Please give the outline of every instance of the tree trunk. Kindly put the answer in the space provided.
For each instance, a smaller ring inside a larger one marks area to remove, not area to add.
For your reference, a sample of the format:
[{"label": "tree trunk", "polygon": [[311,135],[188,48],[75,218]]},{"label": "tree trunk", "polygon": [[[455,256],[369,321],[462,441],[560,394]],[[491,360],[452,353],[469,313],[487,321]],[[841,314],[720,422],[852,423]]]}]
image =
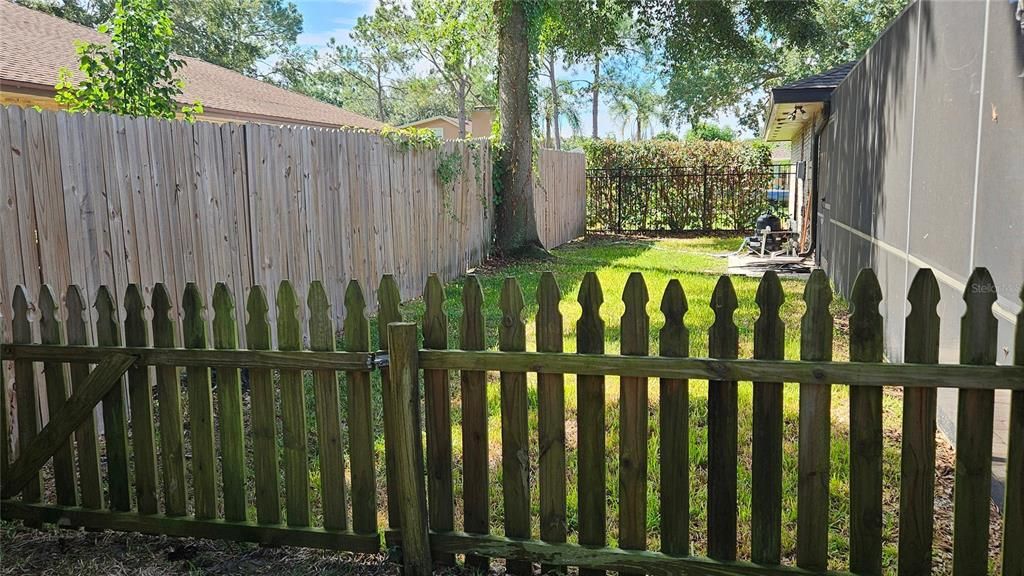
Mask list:
[{"label": "tree trunk", "polygon": [[377,87],[378,120],[383,123],[387,122],[384,100],[382,81],[382,75],[379,66],[376,71]]},{"label": "tree trunk", "polygon": [[552,104],[552,115],[554,126],[554,136],[555,148],[561,150],[560,121],[560,105],[556,77],[556,70],[555,53],[552,49],[548,59],[548,66]]},{"label": "tree trunk", "polygon": [[550,112],[545,114],[545,147],[550,149],[552,140],[551,117]]},{"label": "tree trunk", "polygon": [[460,139],[466,138],[466,99],[468,91],[467,84],[465,76],[460,76],[457,92],[458,108],[458,115],[457,119]]},{"label": "tree trunk", "polygon": [[639,141],[642,139],[642,121],[639,115],[637,117],[637,125],[636,140]]},{"label": "tree trunk", "polygon": [[519,255],[533,251],[545,251],[539,239],[533,197],[532,166],[532,115],[530,107],[530,57],[526,16],[523,4],[517,0],[495,0],[494,7],[498,23],[498,72],[499,108],[502,128],[501,137],[502,149],[498,152],[500,197],[496,212],[496,247],[498,252],[507,256]]},{"label": "tree trunk", "polygon": [[595,56],[594,73],[594,78],[592,86],[592,139],[599,139],[598,127],[599,107],[599,90],[600,67],[601,61],[600,56]]}]

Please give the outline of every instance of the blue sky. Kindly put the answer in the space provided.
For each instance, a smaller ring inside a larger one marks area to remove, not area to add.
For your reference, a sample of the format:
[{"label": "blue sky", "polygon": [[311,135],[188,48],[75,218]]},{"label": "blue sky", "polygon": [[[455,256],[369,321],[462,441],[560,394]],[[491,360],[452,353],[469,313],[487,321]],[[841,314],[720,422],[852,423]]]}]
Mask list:
[{"label": "blue sky", "polygon": [[[304,17],[304,31],[298,38],[298,44],[315,48],[325,45],[332,36],[340,43],[349,43],[348,34],[356,23],[358,16],[372,13],[376,5],[376,0],[293,0]],[[621,139],[623,135],[623,126],[609,115],[607,102],[602,102],[598,117],[599,134],[603,136],[614,134]],[[577,70],[562,70],[561,76],[567,79],[592,77],[587,71],[581,68]],[[582,111],[584,133],[589,134],[590,118],[589,109]],[[734,118],[723,117],[720,122],[736,127],[736,123]],[[685,127],[673,129],[680,135],[685,133]],[[659,131],[663,127],[656,124],[655,131]],[[568,128],[563,126],[563,133],[569,133]]]}]

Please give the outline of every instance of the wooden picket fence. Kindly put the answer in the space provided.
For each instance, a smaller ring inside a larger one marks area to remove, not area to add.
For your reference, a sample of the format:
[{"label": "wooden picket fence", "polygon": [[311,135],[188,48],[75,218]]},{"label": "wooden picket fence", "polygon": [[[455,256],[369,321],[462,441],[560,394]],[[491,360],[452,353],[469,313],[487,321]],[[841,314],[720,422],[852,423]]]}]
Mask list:
[{"label": "wooden picket fence", "polygon": [[[1002,574],[1024,574],[1024,467],[1024,313],[1017,321],[1015,366],[996,366],[995,286],[987,271],[979,268],[969,279],[961,333],[961,365],[939,365],[938,286],[930,270],[920,270],[910,289],[905,364],[882,363],[881,289],[872,271],[863,271],[853,289],[849,362],[833,362],[832,292],[826,274],[816,270],[805,286],[799,361],[784,361],[784,326],[779,314],[784,292],[777,276],[767,273],[758,288],[753,359],[738,359],[737,299],[729,277],[721,277],[710,302],[716,318],[708,333],[710,358],[690,358],[684,287],[673,279],[660,300],[664,321],[656,357],[650,351],[647,284],[638,272],[631,275],[624,290],[619,355],[604,354],[606,327],[599,310],[605,297],[595,273],[585,275],[578,296],[582,314],[575,327],[576,352],[564,352],[561,294],[553,274],[545,273],[537,291],[536,352],[527,352],[524,296],[516,278],[507,278],[501,293],[497,351],[485,350],[484,294],[475,276],[466,277],[457,349],[449,350],[443,286],[435,275],[426,282],[421,347],[416,324],[402,322],[397,283],[387,275],[377,292],[381,350],[372,353],[362,291],[354,280],[346,290],[342,351],[335,351],[335,326],[324,285],[313,281],[307,294],[309,347],[303,351],[296,290],[285,280],[277,290],[276,349],[271,351],[267,301],[260,286],[249,291],[246,308],[249,349],[238,350],[231,291],[219,284],[213,299],[211,349],[201,296],[193,284],[185,288],[180,341],[170,315],[170,293],[160,284],[153,291],[150,322],[138,287],[127,289],[123,324],[106,289],[97,293],[97,342],[86,342],[81,291],[69,288],[64,315],[47,287],[38,298],[40,343],[31,343],[29,293],[15,290],[14,341],[1,349],[16,368],[18,451],[11,457],[5,415],[0,512],[4,518],[76,526],[373,552],[381,549],[373,446],[372,403],[383,406],[387,494],[385,541],[398,546],[408,574],[423,574],[464,554],[471,567],[502,557],[513,574],[530,574],[535,562],[550,570],[573,565],[588,575],[614,571],[655,574],[840,574],[828,571],[831,384],[849,385],[850,409],[849,574],[882,574],[882,388],[903,388],[899,574],[931,574],[934,499],[936,388],[959,389],[954,526],[954,575],[987,574],[989,560],[989,518],[994,390],[1013,390],[1004,522]],[[707,557],[692,556],[689,511],[689,379],[708,379]],[[782,564],[783,382],[799,382],[798,525],[795,567]],[[737,559],[737,382],[753,381],[751,558]],[[490,534],[487,372],[500,373],[503,535]],[[605,376],[619,376],[618,547],[609,547],[606,431]],[[565,374],[577,374],[578,543],[568,543]],[[312,371],[322,488],[320,509],[311,509],[303,372]],[[460,373],[463,524],[456,527],[451,376]],[[648,461],[660,458],[660,551],[647,550]],[[648,378],[660,378],[660,452],[648,455]],[[539,454],[531,455],[527,374],[537,373]],[[34,363],[43,362],[51,418],[40,430]],[[338,377],[348,380],[347,447],[343,443]],[[530,484],[539,482],[539,535],[531,530]],[[41,468],[51,461],[55,502],[43,501]],[[371,371],[382,366],[382,398],[372,398]],[[105,436],[98,438],[91,414],[102,403]],[[251,431],[245,431],[243,378],[248,380]],[[188,417],[191,458],[186,466],[183,421]],[[180,367],[184,367],[188,406],[182,402]],[[99,450],[106,452],[106,476],[99,465]],[[252,452],[252,471],[246,471],[247,442]]]}]

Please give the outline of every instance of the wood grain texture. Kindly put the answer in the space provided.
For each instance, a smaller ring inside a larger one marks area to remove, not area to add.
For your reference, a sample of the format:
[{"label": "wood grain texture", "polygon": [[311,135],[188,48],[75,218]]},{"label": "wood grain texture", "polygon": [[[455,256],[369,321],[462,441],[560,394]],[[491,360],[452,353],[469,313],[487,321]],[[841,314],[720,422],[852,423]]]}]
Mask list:
[{"label": "wood grain texture", "polygon": [[[525,372],[500,371],[502,463],[502,488],[504,500],[504,528],[506,536],[524,538],[530,537],[530,466],[527,387]],[[498,330],[499,351],[524,351],[526,345],[525,324],[522,318],[522,312],[525,306],[522,291],[517,280],[512,277],[506,277],[502,289],[499,306],[502,313],[502,320]],[[532,572],[532,565],[528,562],[510,562],[505,565],[509,573],[521,576],[529,576]]]},{"label": "wood grain texture", "polygon": [[[216,454],[214,434],[213,402],[210,369],[202,365],[187,365],[185,369],[187,381],[190,441],[192,453],[192,476],[194,491],[194,516],[198,519],[211,519],[217,517],[218,503],[216,484]],[[182,305],[184,315],[183,328],[183,342],[185,348],[204,349],[208,347],[208,338],[203,297],[195,283],[188,283],[185,288]]]},{"label": "wood grain texture", "polygon": [[[604,376],[587,375],[578,377],[577,389],[579,541],[581,545],[602,546],[606,545],[606,430]],[[577,354],[585,361],[604,353],[605,325],[599,311],[604,297],[596,273],[589,272],[583,277],[578,296],[578,301],[581,307],[581,316],[576,325],[577,345]],[[581,576],[600,576],[604,571],[580,570]]]},{"label": "wood grain texture", "polygon": [[[129,478],[129,462],[127,410],[123,384],[111,387],[103,400],[103,418],[104,442],[107,458],[107,480],[110,508],[116,511],[127,511],[131,509],[131,500]],[[97,343],[106,346],[120,346],[121,338],[117,312],[113,298],[105,286],[101,286],[98,292],[95,307],[97,311]]]},{"label": "wood grain texture", "polygon": [[[432,529],[440,531],[450,531],[454,529],[454,490],[452,472],[453,468],[450,375],[448,370],[425,370],[423,374],[426,439],[426,460],[429,521]],[[448,317],[444,310],[444,289],[437,274],[430,274],[423,292],[425,311],[422,319],[423,331],[423,348],[428,349],[446,349],[448,344]],[[435,561],[444,565],[453,565],[456,559],[449,555],[435,556]]]},{"label": "wood grain texture", "polygon": [[[346,530],[348,526],[346,508],[346,498],[344,449],[342,437],[341,406],[338,376],[334,370],[315,370],[313,376],[317,436],[318,440],[323,508],[323,527],[332,530]],[[335,333],[330,305],[324,285],[319,281],[312,281],[306,298],[309,311],[309,346],[311,350],[324,352],[335,351]]]},{"label": "wood grain texture", "polygon": [[[97,509],[104,507],[104,499],[101,475],[99,445],[95,416],[91,414],[84,419],[82,425],[75,431],[75,440],[78,462],[78,482],[81,505],[86,508]],[[89,341],[89,328],[85,318],[86,302],[78,286],[70,285],[65,296],[65,306],[67,317],[65,325],[67,345],[87,345]],[[89,364],[73,363],[68,366],[72,393],[79,390],[89,375]]]},{"label": "wood grain texture", "polygon": [[[11,464],[17,461],[37,434],[40,427],[38,391],[35,381],[35,370],[31,361],[23,361],[14,362],[15,384],[15,402],[17,413],[17,449],[15,453],[16,458]],[[25,286],[19,285],[15,288],[12,304],[13,309],[12,328],[12,341],[16,343],[32,343],[31,326],[29,318],[29,297]],[[42,476],[37,474],[26,486],[22,495],[22,500],[30,503],[39,501],[42,491]]]},{"label": "wood grain texture", "polygon": [[[994,405],[994,392],[990,390],[963,390],[959,392],[957,413],[955,478],[954,495],[953,557],[954,571],[958,576],[983,575],[988,571],[989,517]],[[968,307],[961,321],[960,346],[960,364],[995,364],[997,353],[998,322],[990,309],[997,298],[996,287],[987,268],[976,268],[968,280],[963,297]]]},{"label": "wood grain texture", "polygon": [[[858,574],[881,575],[882,569],[882,388],[851,385],[850,390],[850,423],[857,423],[850,428],[850,570]],[[862,269],[856,279],[851,294],[852,313],[850,317],[850,359],[859,362],[882,362],[884,350],[884,333],[883,320],[878,308],[883,296],[878,280],[872,269]]]},{"label": "wood grain texture", "polygon": [[[129,404],[131,417],[132,457],[134,468],[135,493],[137,506],[140,513],[153,514],[158,512],[158,478],[154,424],[153,391],[151,376],[149,367],[136,365],[128,370]],[[145,304],[141,288],[136,284],[129,284],[124,297],[125,317],[124,325],[125,335],[125,344],[133,346],[148,346],[150,341],[145,319]]]},{"label": "wood grain texture", "polygon": [[[731,561],[736,560],[737,532],[737,470],[738,458],[737,435],[738,431],[737,398],[738,390],[736,381],[709,380],[708,399],[708,556],[716,560]],[[709,330],[709,355],[715,358],[735,359],[738,355],[738,330],[732,317],[738,305],[735,291],[728,276],[721,276],[712,295],[711,304],[715,319]]]},{"label": "wood grain texture", "polygon": [[[160,457],[162,464],[163,494],[164,514],[168,516],[184,516],[187,512],[185,457],[180,372],[178,368],[173,366],[161,366],[156,369],[156,377],[160,422]],[[153,313],[152,324],[153,347],[164,348],[172,348],[176,346],[175,321],[171,318],[172,300],[165,285],[160,282],[154,286],[151,303]]]},{"label": "wood grain texture", "polygon": [[[377,503],[374,448],[372,394],[369,373],[350,371],[345,374],[348,382],[348,421],[350,448],[352,511],[353,529],[358,533],[377,533]],[[367,352],[370,348],[369,324],[365,314],[366,304],[359,282],[351,280],[345,291],[344,348],[350,352]]]},{"label": "wood grain texture", "polygon": [[[250,377],[253,460],[257,521],[261,524],[279,524],[281,516],[280,485],[280,464],[277,440],[276,394],[271,370],[263,368],[250,368]],[[251,350],[267,350],[271,348],[271,329],[268,317],[269,308],[263,288],[256,284],[249,292],[247,303],[248,321],[246,327],[247,343]]]},{"label": "wood grain texture", "polygon": [[[689,382],[685,379],[661,378],[660,383],[659,405],[660,453],[660,485],[661,551],[668,555],[686,556],[690,554],[689,505]],[[689,331],[684,322],[684,317],[688,309],[688,303],[681,283],[673,278],[666,287],[660,308],[664,316],[664,325],[659,334],[659,356],[676,358],[689,356]]]},{"label": "wood grain texture", "polygon": [[[898,569],[900,576],[910,576],[931,573],[932,550],[934,526],[935,444],[937,396],[935,390],[922,388],[914,389],[904,388],[900,487]],[[939,356],[941,322],[936,310],[940,297],[940,288],[931,269],[921,269],[916,273],[908,293],[911,310],[905,322],[904,362],[937,364]]]},{"label": "wood grain texture", "polygon": [[[58,504],[74,506],[77,502],[73,445],[68,437],[54,453],[53,458],[54,487]],[[45,284],[40,288],[39,303],[39,323],[40,341],[45,344],[63,344],[64,337],[56,299],[50,286]],[[45,379],[48,411],[50,417],[61,412],[69,394],[64,364],[57,362],[48,362],[43,365]],[[6,412],[6,404],[2,408]]]},{"label": "wood grain texture", "polygon": [[[281,418],[282,422],[286,523],[290,526],[308,527],[310,523],[310,487],[305,404],[305,387],[301,370],[280,370]],[[302,333],[298,315],[299,301],[291,282],[285,280],[278,286],[276,303],[278,350],[298,350],[302,348]]]},{"label": "wood grain texture", "polygon": [[[619,415],[619,546],[625,549],[646,550],[647,532],[647,489],[648,459],[647,450],[648,378],[628,377],[620,380]],[[628,278],[623,293],[624,313],[621,319],[621,354],[633,356],[645,356],[649,354],[649,337],[650,321],[646,308],[649,297],[644,277],[638,272],[632,272]]]},{"label": "wood grain texture", "polygon": [[[797,564],[801,568],[818,571],[827,569],[828,549],[828,518],[829,500],[831,417],[831,387],[813,385],[800,381],[798,477]],[[805,312],[801,320],[801,360],[817,361],[832,360],[833,320],[828,308],[832,300],[832,291],[826,273],[816,269],[810,276],[804,291]]]},{"label": "wood grain texture", "polygon": [[[378,335],[378,348],[385,353],[389,350],[389,343],[387,331],[388,324],[402,320],[399,308],[400,300],[400,293],[398,285],[393,275],[387,274],[382,277],[377,291],[378,307],[377,327]],[[399,495],[395,491],[397,486],[396,467],[393,456],[395,450],[394,439],[389,436],[387,427],[385,427],[385,452],[387,491],[387,504],[389,527],[400,527],[401,513],[397,505]],[[383,390],[387,391],[390,386],[390,375],[388,371],[382,371],[380,375]],[[389,417],[390,407],[386,404],[383,408],[383,416],[386,421]]]},{"label": "wood grain texture", "polygon": [[[217,392],[220,439],[220,452],[224,506],[224,519],[230,521],[246,521],[248,507],[245,457],[246,453],[243,419],[243,403],[240,374],[238,368],[217,368]],[[234,349],[238,347],[237,326],[234,299],[226,283],[217,283],[213,296],[214,315],[212,324],[213,344],[216,349]]]},{"label": "wood grain texture", "polygon": [[[783,382],[754,382],[751,494],[751,560],[760,564],[779,564],[781,560],[782,498],[783,473]],[[755,298],[760,311],[754,326],[754,359],[782,360],[785,353],[785,325],[778,313],[786,297],[780,279],[774,271],[769,271],[761,278]]]},{"label": "wood grain texture", "polygon": [[[568,530],[566,517],[567,497],[566,476],[565,387],[564,376],[559,374],[538,375],[538,475],[540,506],[540,537],[543,541],[555,543],[565,542]],[[563,318],[559,308],[561,293],[554,274],[546,271],[542,273],[537,293],[536,336],[537,350],[547,352],[561,352],[563,348]],[[558,572],[553,566],[542,566],[542,573]]]},{"label": "wood grain texture", "polygon": [[[472,533],[487,534],[489,530],[489,474],[486,372],[479,370],[462,370],[460,374],[462,409],[463,487],[464,531]],[[484,296],[478,278],[472,273],[465,278],[462,294],[462,305],[463,311],[460,327],[460,349],[477,351],[485,349],[485,319],[483,313]],[[467,555],[465,564],[472,569],[489,570],[489,560],[481,556]]]}]

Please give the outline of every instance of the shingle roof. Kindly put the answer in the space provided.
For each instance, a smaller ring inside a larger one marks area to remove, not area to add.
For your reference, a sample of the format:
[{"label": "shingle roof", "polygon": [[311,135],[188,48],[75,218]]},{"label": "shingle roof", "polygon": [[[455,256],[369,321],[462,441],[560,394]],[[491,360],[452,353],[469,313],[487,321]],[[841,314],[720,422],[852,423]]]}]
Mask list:
[{"label": "shingle roof", "polygon": [[804,78],[788,84],[777,87],[775,90],[791,90],[814,89],[834,89],[843,81],[858,61],[852,61],[840,65],[825,72]]},{"label": "shingle roof", "polygon": [[[179,99],[183,104],[199,100],[209,113],[222,112],[248,119],[286,124],[305,124],[329,126],[352,126],[366,128],[378,128],[384,126],[380,122],[287,90],[250,78],[228,69],[192,57],[182,57],[186,64],[179,73],[185,84],[183,93]],[[22,84],[42,88],[53,88],[62,67],[75,71],[75,78],[80,79],[74,41],[106,42],[108,37],[94,30],[48,14],[15,4],[7,0],[0,0],[0,84]]]}]

